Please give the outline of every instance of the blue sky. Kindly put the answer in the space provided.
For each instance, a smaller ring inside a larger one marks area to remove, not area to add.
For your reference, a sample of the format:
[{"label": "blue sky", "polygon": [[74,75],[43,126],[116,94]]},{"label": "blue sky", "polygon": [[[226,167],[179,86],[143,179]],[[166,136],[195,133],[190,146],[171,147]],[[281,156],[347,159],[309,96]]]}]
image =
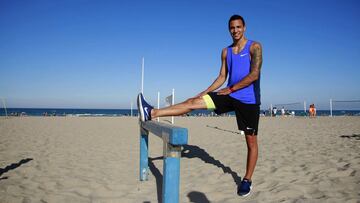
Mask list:
[{"label": "blue sky", "polygon": [[344,100],[360,99],[360,2],[355,0],[330,0],[326,1],[314,0],[295,1],[277,0],[272,1],[264,0],[222,0],[147,1],[73,0],[56,1],[46,0],[23,1],[0,0],[0,97],[6,98],[8,107],[45,107],[80,108],[130,108],[130,102],[136,103],[135,98],[141,87],[141,59],[145,56],[145,96],[152,103],[156,104],[157,92],[160,91],[162,100],[175,89],[176,103],[193,96],[209,86],[219,73],[221,48],[231,44],[231,38],[227,29],[228,18],[233,14],[241,14],[245,19],[247,28],[246,37],[259,42],[263,45],[263,64],[261,80],[262,108],[266,108],[271,104],[301,102],[314,103],[324,110],[328,108],[329,99]]}]

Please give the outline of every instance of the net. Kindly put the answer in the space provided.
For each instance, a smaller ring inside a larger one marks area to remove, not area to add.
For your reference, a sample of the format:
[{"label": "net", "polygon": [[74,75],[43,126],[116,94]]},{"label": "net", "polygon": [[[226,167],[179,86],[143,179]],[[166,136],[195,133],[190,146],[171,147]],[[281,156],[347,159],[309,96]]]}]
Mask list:
[{"label": "net", "polygon": [[272,116],[281,115],[303,115],[305,114],[304,107],[304,102],[295,102],[291,103],[283,103],[279,104],[271,105],[272,111],[270,112]]},{"label": "net", "polygon": [[304,103],[302,102],[295,102],[293,103],[276,104],[272,106],[275,107],[280,110],[281,109],[283,108],[287,110],[303,110],[304,108]]},{"label": "net", "polygon": [[331,115],[357,115],[359,114],[360,106],[360,100],[330,100],[330,110]]}]

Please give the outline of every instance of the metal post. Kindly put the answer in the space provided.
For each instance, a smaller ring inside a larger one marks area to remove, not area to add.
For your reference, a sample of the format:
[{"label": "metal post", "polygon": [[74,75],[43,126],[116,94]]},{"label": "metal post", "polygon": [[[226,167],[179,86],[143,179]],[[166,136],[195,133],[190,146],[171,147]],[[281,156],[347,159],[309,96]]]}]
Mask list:
[{"label": "metal post", "polygon": [[[158,92],[158,100],[157,107],[159,110],[160,106],[160,92]],[[159,123],[160,120],[158,116],[157,120]]]},{"label": "metal post", "polygon": [[[172,91],[172,104],[170,105],[174,105],[174,94],[175,90],[173,88]],[[174,116],[172,116],[171,123],[174,124]]]},{"label": "metal post", "polygon": [[330,117],[332,117],[333,116],[332,111],[333,107],[332,106],[332,99],[330,99]]},{"label": "metal post", "polygon": [[2,102],[4,107],[5,114],[5,118],[7,118],[8,117],[7,112],[7,110],[5,100],[6,99],[2,98]]},{"label": "metal post", "polygon": [[133,116],[133,102],[131,102],[131,114],[130,114],[132,118]]},{"label": "metal post", "polygon": [[143,181],[148,180],[149,169],[148,164],[148,136],[149,132],[145,129],[140,126],[140,180]]},{"label": "metal post", "polygon": [[144,56],[142,59],[142,68],[141,83],[141,93],[144,93]]}]

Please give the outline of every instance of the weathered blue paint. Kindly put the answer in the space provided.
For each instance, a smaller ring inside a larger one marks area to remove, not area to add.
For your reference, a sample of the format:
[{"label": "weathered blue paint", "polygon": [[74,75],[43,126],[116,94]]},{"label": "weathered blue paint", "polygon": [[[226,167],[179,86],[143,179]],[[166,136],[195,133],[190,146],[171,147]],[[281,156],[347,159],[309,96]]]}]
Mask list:
[{"label": "weathered blue paint", "polygon": [[162,198],[164,203],[168,203],[179,202],[179,196],[180,166],[180,158],[176,157],[177,158],[170,157],[166,157],[164,160],[163,175],[163,179],[162,192],[163,190]]},{"label": "weathered blue paint", "polygon": [[148,164],[148,131],[145,130],[140,128],[140,179],[141,181],[148,180],[149,169]]},{"label": "weathered blue paint", "polygon": [[185,128],[178,127],[168,124],[151,121],[145,122],[140,122],[140,180],[148,180],[148,133],[150,132],[156,135],[161,138],[164,142],[164,150],[163,155],[164,159],[163,170],[162,201],[165,203],[175,203],[179,202],[179,194],[180,172],[180,168],[181,146],[187,144],[188,140],[188,130]]}]

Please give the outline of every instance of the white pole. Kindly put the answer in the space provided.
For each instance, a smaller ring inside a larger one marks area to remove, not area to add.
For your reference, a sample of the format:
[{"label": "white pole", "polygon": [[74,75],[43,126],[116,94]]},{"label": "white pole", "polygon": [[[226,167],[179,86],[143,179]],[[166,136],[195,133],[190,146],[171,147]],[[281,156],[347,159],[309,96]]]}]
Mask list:
[{"label": "white pole", "polygon": [[131,117],[133,117],[133,102],[131,102]]},{"label": "white pole", "polygon": [[332,103],[332,99],[330,99],[330,117],[332,117],[333,116],[332,111],[333,108]]},{"label": "white pole", "polygon": [[[174,95],[175,97],[174,92],[174,88],[172,91],[172,105],[174,105]],[[174,116],[172,116],[172,120],[171,121],[173,125],[174,123]]]},{"label": "white pole", "polygon": [[143,89],[144,91],[144,56],[142,59],[142,71],[141,86],[141,93],[144,93]]},{"label": "white pole", "polygon": [[2,98],[2,102],[4,107],[5,113],[5,118],[7,118],[8,114],[7,116],[7,112],[5,100],[6,99]]},{"label": "white pole", "polygon": [[304,111],[306,114],[306,101],[304,101]]},{"label": "white pole", "polygon": [[[159,110],[160,106],[160,92],[158,92],[158,100],[157,107]],[[157,119],[158,123],[160,119],[159,120],[159,116]]]},{"label": "white pole", "polygon": [[272,118],[273,114],[273,107],[271,103],[270,105],[270,115]]}]

